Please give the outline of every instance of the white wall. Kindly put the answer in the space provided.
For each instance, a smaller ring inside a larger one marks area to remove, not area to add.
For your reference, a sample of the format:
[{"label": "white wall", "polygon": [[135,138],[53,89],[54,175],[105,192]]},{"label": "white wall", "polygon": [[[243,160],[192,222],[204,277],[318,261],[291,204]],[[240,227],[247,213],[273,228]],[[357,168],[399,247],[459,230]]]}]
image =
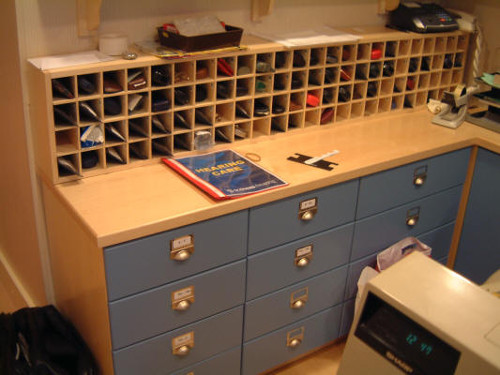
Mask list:
[{"label": "white wall", "polygon": [[500,31],[499,20],[500,22],[500,0],[444,0],[444,5],[448,7],[464,11],[474,15],[477,19],[478,23],[482,29],[483,35],[482,57],[480,67],[480,74],[483,72],[494,72],[500,70],[500,38],[498,38]]},{"label": "white wall", "polygon": [[[150,39],[154,36],[156,27],[180,14],[205,13],[215,14],[226,23],[243,27],[246,32],[257,30],[273,31],[280,30],[305,29],[325,24],[335,27],[343,26],[384,24],[385,19],[377,14],[377,0],[275,0],[275,6],[272,14],[263,18],[258,22],[251,22],[251,0],[244,0],[102,0],[100,33],[125,32],[131,41]],[[21,56],[30,57],[58,54],[95,48],[97,44],[97,37],[78,37],[76,25],[77,9],[76,0],[16,0],[21,36]]]}]

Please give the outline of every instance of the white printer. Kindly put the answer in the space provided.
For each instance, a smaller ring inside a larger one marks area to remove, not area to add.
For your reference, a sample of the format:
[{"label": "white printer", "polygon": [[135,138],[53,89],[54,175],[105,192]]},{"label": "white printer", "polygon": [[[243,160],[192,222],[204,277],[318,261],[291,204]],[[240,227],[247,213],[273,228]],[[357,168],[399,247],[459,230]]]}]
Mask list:
[{"label": "white printer", "polygon": [[360,374],[381,375],[413,374],[418,375],[467,375],[471,374],[492,375],[500,375],[500,299],[464,278],[424,255],[415,252],[405,258],[378,275],[367,284],[363,292],[360,308],[354,319],[337,375],[356,375]]}]

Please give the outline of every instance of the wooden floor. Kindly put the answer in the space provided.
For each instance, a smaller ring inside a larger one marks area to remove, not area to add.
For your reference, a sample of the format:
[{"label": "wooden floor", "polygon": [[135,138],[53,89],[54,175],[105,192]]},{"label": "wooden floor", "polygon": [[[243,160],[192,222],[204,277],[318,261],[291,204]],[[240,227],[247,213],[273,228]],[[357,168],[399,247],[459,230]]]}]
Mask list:
[{"label": "wooden floor", "polygon": [[345,341],[341,341],[324,348],[310,355],[276,370],[268,374],[270,375],[336,375],[340,362],[341,357],[345,346]]},{"label": "wooden floor", "polygon": [[[344,342],[342,341],[322,349],[295,362],[286,365],[269,373],[273,375],[336,375],[342,353],[344,349]],[[6,313],[15,311],[19,309],[27,306],[26,303],[11,280],[7,272],[0,262],[0,312]]]}]

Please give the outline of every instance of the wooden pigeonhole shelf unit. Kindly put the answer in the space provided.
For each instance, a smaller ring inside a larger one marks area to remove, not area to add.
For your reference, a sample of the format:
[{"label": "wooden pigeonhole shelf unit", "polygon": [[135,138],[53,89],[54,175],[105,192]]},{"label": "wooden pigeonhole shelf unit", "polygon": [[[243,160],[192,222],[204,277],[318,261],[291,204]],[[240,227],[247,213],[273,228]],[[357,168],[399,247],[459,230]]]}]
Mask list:
[{"label": "wooden pigeonhole shelf unit", "polygon": [[[236,52],[202,55],[170,60],[144,55],[133,61],[122,60],[43,71],[33,68],[30,83],[38,167],[51,182],[59,183],[158,161],[162,157],[186,155],[195,150],[195,135],[200,131],[208,131],[215,145],[226,145],[273,134],[295,131],[310,127],[333,126],[338,123],[375,115],[425,106],[429,98],[439,99],[444,91],[452,90],[462,82],[469,38],[468,34],[460,31],[426,35],[387,31],[381,34],[365,35],[359,41],[294,48],[288,48],[249,36],[241,41],[247,48]],[[98,128],[103,136],[102,142],[95,144],[82,143],[81,138],[89,127]],[[235,74],[229,76],[218,69],[218,59],[223,59]],[[62,84],[63,90],[54,87]]]}]

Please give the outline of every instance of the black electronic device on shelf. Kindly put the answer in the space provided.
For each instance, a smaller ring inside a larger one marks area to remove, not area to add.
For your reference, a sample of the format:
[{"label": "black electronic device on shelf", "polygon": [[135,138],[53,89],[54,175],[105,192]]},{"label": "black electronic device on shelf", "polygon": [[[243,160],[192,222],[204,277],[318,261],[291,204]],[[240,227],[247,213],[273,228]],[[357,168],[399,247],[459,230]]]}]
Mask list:
[{"label": "black electronic device on shelf", "polygon": [[406,2],[400,4],[394,11],[389,12],[388,27],[420,33],[428,33],[447,32],[459,29],[456,17],[437,4],[431,3]]}]

